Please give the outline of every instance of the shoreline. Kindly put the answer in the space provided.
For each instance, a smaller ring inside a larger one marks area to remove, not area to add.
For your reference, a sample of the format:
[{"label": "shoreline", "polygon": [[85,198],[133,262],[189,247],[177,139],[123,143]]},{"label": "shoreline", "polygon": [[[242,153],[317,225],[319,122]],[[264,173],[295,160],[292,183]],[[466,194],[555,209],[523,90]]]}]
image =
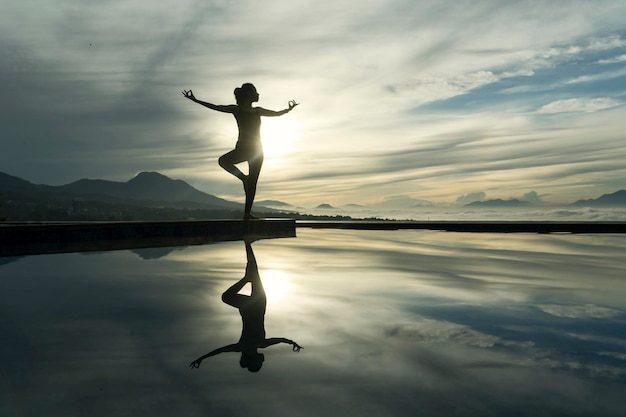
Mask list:
[{"label": "shoreline", "polygon": [[157,247],[200,245],[225,241],[252,240],[286,237],[296,237],[297,228],[360,230],[425,230],[472,233],[603,234],[626,234],[626,222],[616,221],[409,221],[383,220],[299,220],[284,218],[245,221],[241,220],[208,220],[124,222],[0,222],[0,257],[76,252],[101,251]]}]

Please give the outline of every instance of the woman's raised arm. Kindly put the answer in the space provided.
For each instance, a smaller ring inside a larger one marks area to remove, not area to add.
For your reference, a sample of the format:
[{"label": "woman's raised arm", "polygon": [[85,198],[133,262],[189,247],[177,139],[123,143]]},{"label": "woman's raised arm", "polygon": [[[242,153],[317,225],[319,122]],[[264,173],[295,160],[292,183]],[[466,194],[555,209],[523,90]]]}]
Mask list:
[{"label": "woman's raised arm", "polygon": [[241,350],[239,344],[232,344],[214,350],[200,357],[192,362],[189,366],[191,368],[198,368],[203,360],[209,357],[214,356],[221,353],[228,352],[237,352]]},{"label": "woman's raised arm", "polygon": [[182,95],[190,100],[210,109],[217,111],[228,113],[234,113],[238,107],[235,105],[217,105],[199,100],[194,97],[192,90],[183,90]]},{"label": "woman's raised arm", "polygon": [[296,100],[290,100],[288,103],[288,108],[284,110],[279,111],[275,111],[262,108],[259,108],[261,116],[272,117],[280,116],[289,112],[296,106],[300,104],[295,101]]}]

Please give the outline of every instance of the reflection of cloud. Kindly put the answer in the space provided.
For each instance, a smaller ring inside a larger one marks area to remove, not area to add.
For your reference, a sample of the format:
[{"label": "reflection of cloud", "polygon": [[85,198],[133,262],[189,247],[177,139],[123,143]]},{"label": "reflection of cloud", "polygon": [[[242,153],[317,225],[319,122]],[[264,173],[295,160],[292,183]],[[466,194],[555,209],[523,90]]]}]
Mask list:
[{"label": "reflection of cloud", "polygon": [[581,305],[568,305],[546,304],[537,305],[543,311],[549,314],[559,317],[580,319],[599,318],[597,319],[606,318],[613,318],[622,315],[622,311],[614,309],[591,304]]},{"label": "reflection of cloud", "polygon": [[456,343],[465,345],[485,348],[489,348],[493,347],[497,344],[506,345],[515,345],[529,347],[534,344],[531,342],[517,342],[505,341],[496,336],[491,335],[477,331],[468,326],[450,322],[423,318],[417,318],[414,322],[397,324],[385,330],[387,336],[392,337],[402,337],[432,343]]},{"label": "reflection of cloud", "polygon": [[620,352],[612,352],[603,351],[597,353],[602,356],[606,356],[626,361],[626,353]]}]

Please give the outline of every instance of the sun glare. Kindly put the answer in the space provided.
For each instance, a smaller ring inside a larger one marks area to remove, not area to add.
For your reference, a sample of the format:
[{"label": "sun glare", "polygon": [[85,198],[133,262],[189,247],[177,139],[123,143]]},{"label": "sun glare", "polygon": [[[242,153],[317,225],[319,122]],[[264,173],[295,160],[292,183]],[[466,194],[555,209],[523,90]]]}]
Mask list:
[{"label": "sun glare", "polygon": [[287,294],[291,286],[289,282],[288,276],[285,272],[278,270],[268,270],[261,273],[262,280],[268,301],[273,302],[282,300]]},{"label": "sun glare", "polygon": [[298,137],[298,127],[297,122],[292,118],[278,117],[276,118],[264,118],[261,128],[261,134],[264,152],[266,158],[277,158],[288,155],[294,150]]}]

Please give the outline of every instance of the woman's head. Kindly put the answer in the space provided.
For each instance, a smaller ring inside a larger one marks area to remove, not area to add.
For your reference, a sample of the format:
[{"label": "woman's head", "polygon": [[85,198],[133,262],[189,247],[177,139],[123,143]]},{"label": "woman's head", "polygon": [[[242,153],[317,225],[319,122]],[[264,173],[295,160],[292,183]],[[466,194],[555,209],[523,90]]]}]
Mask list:
[{"label": "woman's head", "polygon": [[259,98],[259,95],[254,85],[250,83],[245,83],[240,87],[236,88],[234,91],[235,98],[238,105],[240,104],[257,102]]},{"label": "woman's head", "polygon": [[264,354],[255,351],[247,352],[243,351],[240,360],[240,365],[242,368],[246,368],[251,372],[258,372],[261,368],[263,364],[264,360]]}]

